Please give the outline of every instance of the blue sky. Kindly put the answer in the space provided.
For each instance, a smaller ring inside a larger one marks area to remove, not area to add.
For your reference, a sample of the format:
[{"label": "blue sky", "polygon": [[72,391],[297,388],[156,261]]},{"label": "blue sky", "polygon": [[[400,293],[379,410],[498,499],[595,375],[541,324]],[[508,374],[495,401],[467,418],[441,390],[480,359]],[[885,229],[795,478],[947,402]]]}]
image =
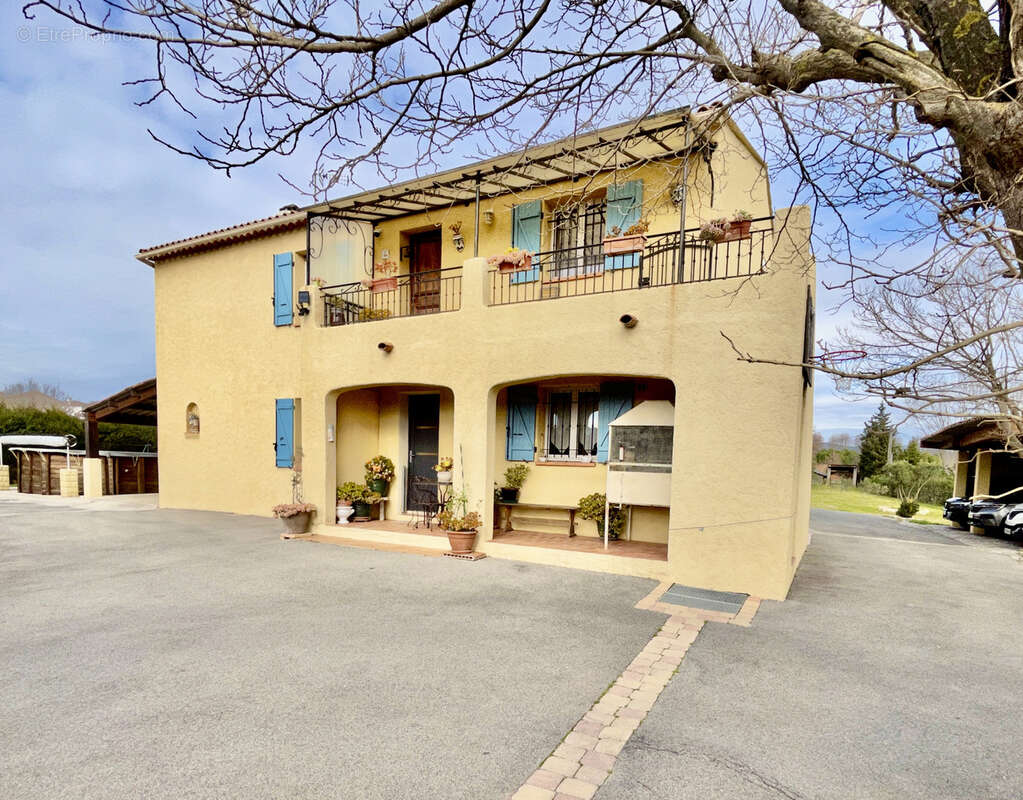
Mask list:
[{"label": "blue sky", "polygon": [[[152,270],[132,257],[142,247],[276,213],[281,205],[305,200],[279,178],[278,171],[302,182],[310,168],[299,156],[234,172],[230,178],[194,160],[173,153],[151,139],[147,127],[181,141],[194,126],[169,103],[137,108],[138,90],[120,85],[151,68],[151,52],[137,44],[88,38],[63,23],[26,22],[17,3],[2,9],[4,37],[0,41],[0,103],[6,120],[0,131],[6,187],[1,200],[7,247],[0,298],[0,385],[28,379],[57,384],[79,401],[92,401],[154,375]],[[825,433],[858,432],[877,404],[871,400],[851,403],[834,395],[829,378],[817,379],[815,427]],[[848,324],[848,310],[835,310],[842,297],[820,288],[817,337],[828,337],[838,324]],[[785,206],[786,198],[775,185],[775,204]],[[465,161],[475,158],[474,149],[466,146]],[[827,279],[827,265],[821,265],[820,276]]]}]

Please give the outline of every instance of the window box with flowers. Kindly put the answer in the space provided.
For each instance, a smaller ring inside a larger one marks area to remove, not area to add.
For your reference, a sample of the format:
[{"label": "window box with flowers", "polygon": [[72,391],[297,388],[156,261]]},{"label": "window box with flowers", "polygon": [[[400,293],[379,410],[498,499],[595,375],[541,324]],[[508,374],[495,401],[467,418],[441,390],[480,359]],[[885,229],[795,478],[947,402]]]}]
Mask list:
[{"label": "window box with flowers", "polygon": [[497,267],[500,272],[513,272],[531,269],[532,263],[532,253],[526,251],[519,248],[510,247],[502,254],[491,256],[486,260],[491,267]]},{"label": "window box with flowers", "polygon": [[617,225],[611,229],[612,236],[603,238],[603,248],[606,256],[622,255],[641,252],[645,249],[647,241],[646,234],[649,228],[649,222],[642,219],[622,231]]},{"label": "window box with flowers", "polygon": [[397,278],[395,274],[398,268],[398,264],[394,261],[390,259],[385,260],[374,264],[373,277],[368,281],[369,287],[374,293],[395,290],[397,289]]}]

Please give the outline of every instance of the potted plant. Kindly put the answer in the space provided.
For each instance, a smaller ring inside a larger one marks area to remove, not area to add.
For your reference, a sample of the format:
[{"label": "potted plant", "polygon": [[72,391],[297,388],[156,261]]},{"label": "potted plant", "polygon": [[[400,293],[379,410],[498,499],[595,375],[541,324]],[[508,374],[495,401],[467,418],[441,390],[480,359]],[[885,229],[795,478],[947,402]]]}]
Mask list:
[{"label": "potted plant", "polygon": [[363,485],[361,497],[354,498],[352,502],[354,513],[354,520],[359,521],[365,521],[371,519],[372,515],[372,506],[380,502],[382,498],[380,494],[371,490],[369,486]]},{"label": "potted plant", "polygon": [[460,252],[464,250],[465,244],[464,236],[461,232],[462,223],[460,220],[448,226],[453,235],[452,240],[457,251]]},{"label": "potted plant", "polygon": [[519,248],[510,247],[503,253],[498,255],[487,257],[488,264],[492,267],[496,266],[500,272],[510,272],[529,269],[532,263],[532,253],[526,251]]},{"label": "potted plant", "polygon": [[275,517],[283,520],[287,532],[294,534],[301,534],[307,532],[311,516],[315,509],[314,505],[306,503],[290,503],[273,506],[272,512]]},{"label": "potted plant", "polygon": [[752,220],[752,216],[749,212],[740,209],[735,211],[732,218],[728,221],[726,231],[726,240],[737,240],[751,237],[750,231]]},{"label": "potted plant", "polygon": [[384,455],[377,455],[365,463],[365,479],[370,490],[382,497],[388,496],[389,483],[394,479],[395,469],[393,462]]},{"label": "potted plant", "polygon": [[727,221],[723,219],[715,219],[701,225],[698,235],[699,239],[710,243],[715,244],[724,240],[726,233],[725,228]]},{"label": "potted plant", "polygon": [[399,265],[394,261],[389,258],[374,264],[373,276],[370,282],[370,287],[373,292],[379,292],[397,289],[397,278],[394,273],[396,273]]},{"label": "potted plant", "polygon": [[450,484],[452,481],[453,471],[452,473],[453,460],[450,456],[440,457],[439,461],[433,468],[437,476],[437,480],[439,484]]},{"label": "potted plant", "polygon": [[[595,521],[599,536],[603,539],[604,533],[606,495],[602,493],[593,493],[581,498],[578,502],[578,515],[583,519]],[[624,529],[625,519],[619,508],[613,506],[609,509],[610,529],[608,539],[617,540]]]},{"label": "potted plant", "polygon": [[504,484],[500,489],[500,497],[502,502],[509,503],[517,503],[520,490],[529,472],[529,466],[523,463],[519,463],[511,466],[506,469],[504,475]]},{"label": "potted plant", "polygon": [[641,252],[645,249],[647,241],[646,233],[649,228],[649,221],[641,219],[624,230],[617,226],[612,227],[610,236],[603,238],[603,248],[605,256],[611,256]]},{"label": "potted plant", "polygon": [[364,485],[358,484],[352,481],[348,481],[338,486],[337,491],[337,520],[338,524],[348,524],[350,518],[353,514],[355,510],[353,505],[356,500],[360,500],[364,497],[366,489]]},{"label": "potted plant", "polygon": [[465,554],[472,553],[477,531],[482,522],[477,512],[468,510],[468,498],[464,491],[453,495],[449,500],[445,509],[438,516],[438,521],[441,528],[446,531],[452,552],[456,554]]}]

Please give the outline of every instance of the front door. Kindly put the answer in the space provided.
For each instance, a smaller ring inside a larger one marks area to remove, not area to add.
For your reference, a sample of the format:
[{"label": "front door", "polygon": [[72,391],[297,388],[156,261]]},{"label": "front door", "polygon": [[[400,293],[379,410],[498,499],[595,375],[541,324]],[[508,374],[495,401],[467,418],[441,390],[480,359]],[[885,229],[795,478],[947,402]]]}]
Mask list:
[{"label": "front door", "polygon": [[440,311],[441,259],[441,233],[439,229],[426,232],[410,235],[411,310],[413,314],[429,313]]},{"label": "front door", "polygon": [[407,470],[406,509],[410,511],[423,511],[435,506],[437,494],[436,472],[432,469],[439,459],[439,393],[408,396],[408,434],[409,446]]}]

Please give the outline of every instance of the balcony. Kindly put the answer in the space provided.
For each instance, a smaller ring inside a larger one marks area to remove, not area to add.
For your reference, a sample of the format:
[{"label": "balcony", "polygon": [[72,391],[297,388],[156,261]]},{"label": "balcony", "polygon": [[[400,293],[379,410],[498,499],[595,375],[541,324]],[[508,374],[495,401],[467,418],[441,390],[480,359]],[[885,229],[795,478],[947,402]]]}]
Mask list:
[{"label": "balcony", "polygon": [[493,306],[662,286],[710,281],[761,274],[765,269],[773,239],[773,218],[765,217],[753,221],[748,236],[714,243],[696,238],[697,228],[685,230],[684,246],[680,246],[679,231],[648,235],[646,247],[641,253],[605,256],[601,244],[536,253],[529,271],[510,272],[493,269],[489,271],[489,304]]},{"label": "balcony", "polygon": [[441,313],[460,310],[462,290],[462,266],[395,276],[374,287],[362,282],[349,283],[323,287],[324,313],[323,325],[328,327],[354,324],[384,319]]}]

